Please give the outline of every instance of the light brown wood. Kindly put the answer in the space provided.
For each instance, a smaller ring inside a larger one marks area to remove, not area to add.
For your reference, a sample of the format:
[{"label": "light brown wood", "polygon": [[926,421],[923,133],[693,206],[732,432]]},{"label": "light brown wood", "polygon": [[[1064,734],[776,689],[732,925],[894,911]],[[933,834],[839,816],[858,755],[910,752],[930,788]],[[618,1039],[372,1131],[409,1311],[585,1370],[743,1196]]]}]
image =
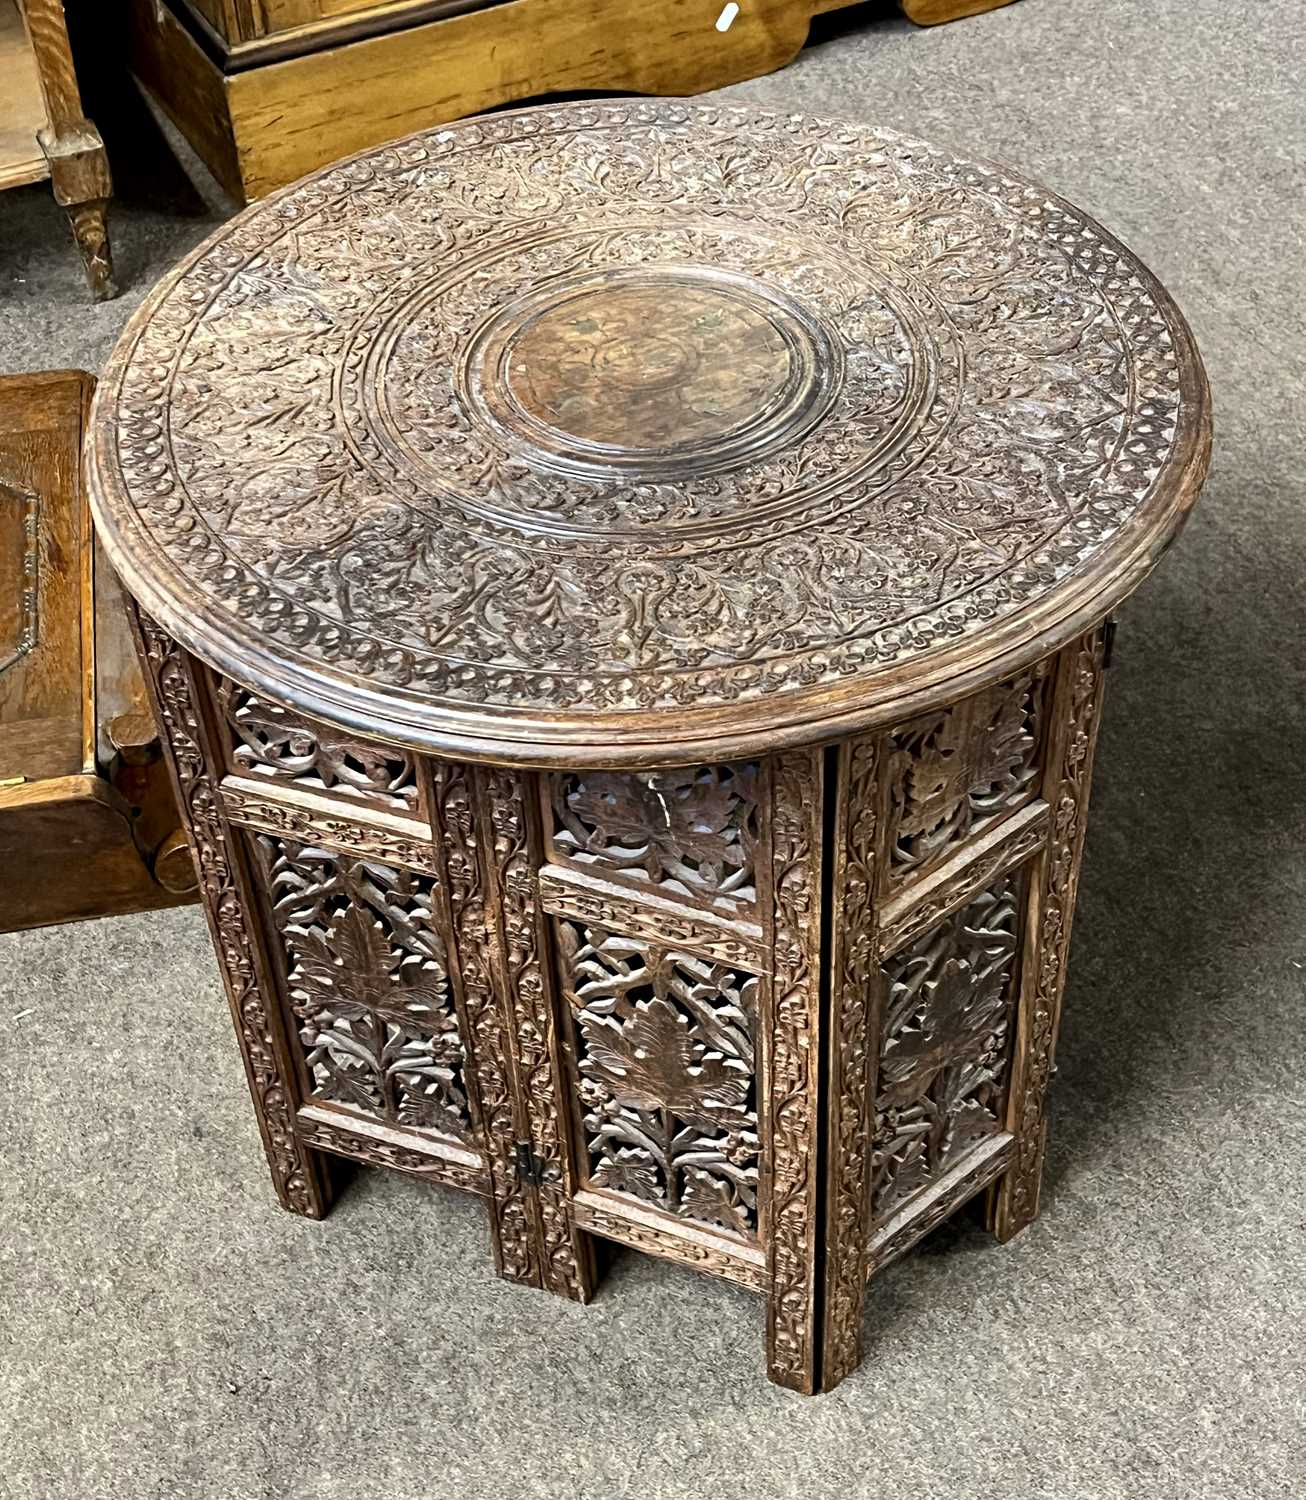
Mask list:
[{"label": "light brown wood", "polygon": [[138,661],[124,649],[125,614],[121,595],[106,563],[97,572],[90,521],[79,482],[80,445],[93,382],[88,375],[71,371],[0,378],[0,931],[164,905],[192,897],[195,881],[188,853],[178,860],[174,835],[179,826],[152,718],[141,713],[146,701]]},{"label": "light brown wood", "polygon": [[224,190],[239,202],[250,196],[243,178],[236,138],[236,124],[228,94],[228,79],[166,6],[154,0],[129,0],[129,51],[133,73],[187,139]]},{"label": "light brown wood", "polygon": [[91,773],[0,787],[0,932],[166,907],[194,899],[192,879],[188,892],[179,896],[152,879],[132,836],[132,808],[101,776]]},{"label": "light brown wood", "polygon": [[913,21],[920,25],[934,25],[980,14],[1011,4],[1014,0],[898,0],[904,12]]},{"label": "light brown wood", "polygon": [[90,379],[71,371],[42,376],[0,378],[0,668],[0,778],[24,777],[29,782],[91,770],[85,751],[95,710],[84,679],[83,611],[91,595],[91,573],[86,549],[91,529],[78,479],[79,442],[91,387]]},{"label": "light brown wood", "polygon": [[48,123],[34,54],[28,42],[15,0],[0,0],[0,190],[43,179],[49,175],[45,157],[37,142],[37,133]]},{"label": "light brown wood", "polygon": [[[112,187],[105,150],[95,125],[84,117],[61,0],[20,0],[16,11],[11,0],[0,0],[0,189],[49,176],[56,200],[66,211],[91,291],[97,301],[116,296],[107,231],[107,208]],[[36,171],[30,154],[34,144],[44,167]],[[34,74],[39,96],[39,112],[30,92]]]},{"label": "light brown wood", "polygon": [[701,93],[780,68],[797,54],[807,37],[811,11],[788,0],[759,0],[747,6],[724,35],[713,28],[719,10],[705,9],[700,0],[515,0],[325,50],[224,75],[165,8],[152,0],[133,0],[132,51],[134,70],[197,149],[226,190],[242,199],[259,197],[332,160],[422,127],[460,118],[522,97],[590,89],[669,95]]}]

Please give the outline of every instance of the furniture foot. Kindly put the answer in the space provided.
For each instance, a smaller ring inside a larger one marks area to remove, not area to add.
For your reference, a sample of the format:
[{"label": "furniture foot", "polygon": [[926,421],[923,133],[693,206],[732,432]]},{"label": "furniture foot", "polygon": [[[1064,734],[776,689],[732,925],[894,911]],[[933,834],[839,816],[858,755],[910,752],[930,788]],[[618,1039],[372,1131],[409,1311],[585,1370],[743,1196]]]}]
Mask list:
[{"label": "furniture foot", "polygon": [[326,1154],[306,1146],[294,1130],[299,1087],[271,964],[259,935],[251,877],[244,853],[225,816],[208,768],[220,765],[192,663],[184,651],[139,610],[131,609],[129,615],[177,798],[178,809],[191,842],[214,947],[229,1003],[262,1141],[277,1196],[287,1210],[318,1220],[326,1215],[333,1195]]},{"label": "furniture foot", "polygon": [[1056,738],[1049,748],[1045,797],[1053,810],[1047,846],[1037,859],[1031,881],[1006,1128],[1016,1140],[1012,1164],[996,1186],[991,1202],[990,1225],[1000,1242],[1009,1240],[1037,1218],[1047,1132],[1047,1109],[1086,822],[1095,743],[1102,705],[1106,631],[1099,627],[1061,657],[1053,718]]},{"label": "furniture foot", "polygon": [[82,258],[89,287],[96,301],[111,300],[118,295],[107,231],[107,198],[68,206],[67,211],[76,243]]},{"label": "furniture foot", "polygon": [[57,128],[50,127],[38,133],[38,140],[47,159],[56,202],[67,211],[92,293],[97,301],[111,299],[117,295],[107,230],[107,208],[112,188],[106,153],[99,132],[91,122],[83,118]]}]

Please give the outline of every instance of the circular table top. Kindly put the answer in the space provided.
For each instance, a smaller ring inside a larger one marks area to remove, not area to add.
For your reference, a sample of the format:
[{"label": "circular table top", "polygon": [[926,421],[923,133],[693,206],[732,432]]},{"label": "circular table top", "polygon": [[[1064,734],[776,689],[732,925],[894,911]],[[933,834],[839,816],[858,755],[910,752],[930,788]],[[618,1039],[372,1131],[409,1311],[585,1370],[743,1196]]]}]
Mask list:
[{"label": "circular table top", "polygon": [[886,722],[1019,668],[1097,620],[1139,581],[1180,526],[1204,476],[1209,446],[1208,392],[1190,332],[1155,278],[1106,231],[1061,199],[999,167],[867,126],[707,104],[621,100],[514,111],[420,134],[335,165],[257,204],[219,230],[158,287],[128,325],[98,391],[87,470],[95,516],[111,559],[140,603],[188,648],[235,679],[336,723],[437,752],[535,764],[633,764],[734,757]]}]

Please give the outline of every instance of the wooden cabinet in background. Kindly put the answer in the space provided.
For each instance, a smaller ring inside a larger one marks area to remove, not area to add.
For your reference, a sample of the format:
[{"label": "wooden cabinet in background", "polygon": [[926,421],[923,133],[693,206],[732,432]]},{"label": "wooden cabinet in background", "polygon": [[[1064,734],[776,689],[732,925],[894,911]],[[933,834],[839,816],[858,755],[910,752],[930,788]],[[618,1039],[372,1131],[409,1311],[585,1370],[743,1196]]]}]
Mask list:
[{"label": "wooden cabinet in background", "polygon": [[[516,101],[589,90],[654,95],[698,94],[780,69],[801,51],[814,14],[844,8],[856,0],[747,0],[730,20],[725,0],[436,0],[130,0],[132,68],[229,193],[240,201],[256,198],[338,158],[404,134]],[[911,19],[928,24],[996,8],[1010,0],[899,0]]]},{"label": "wooden cabinet in background", "polygon": [[131,641],[116,576],[97,552],[79,476],[81,438],[94,381],[80,371],[0,377],[0,932],[169,905],[195,898],[194,868],[160,754],[157,733]]}]

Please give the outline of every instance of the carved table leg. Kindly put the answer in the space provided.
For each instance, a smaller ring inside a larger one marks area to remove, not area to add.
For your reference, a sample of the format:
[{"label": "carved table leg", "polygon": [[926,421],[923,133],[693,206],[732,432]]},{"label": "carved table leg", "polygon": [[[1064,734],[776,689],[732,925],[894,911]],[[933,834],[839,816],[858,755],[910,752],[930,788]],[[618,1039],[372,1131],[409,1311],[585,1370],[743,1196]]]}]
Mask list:
[{"label": "carved table leg", "polygon": [[546,920],[539,900],[537,872],[543,859],[533,776],[489,767],[479,773],[481,825],[490,836],[482,841],[494,934],[492,965],[503,1014],[514,1038],[520,1112],[514,1128],[517,1179],[514,1195],[523,1194],[533,1244],[531,1277],[518,1277],[501,1262],[502,1272],[584,1303],[593,1296],[596,1273],[590,1236],[575,1226],[569,1205],[575,1190],[575,1164],[558,1094],[558,1080],[563,1077],[555,1025],[552,965],[547,960]]},{"label": "carved table leg", "polygon": [[820,1389],[829,1391],[861,1364],[869,1229],[872,1123],[870,1106],[879,979],[876,945],[874,894],[877,868],[879,739],[870,736],[851,742],[840,749],[835,808],[829,924],[832,935],[829,1016],[827,1024],[828,1057],[824,1303]]},{"label": "carved table leg", "polygon": [[1047,1101],[1052,1072],[1090,792],[1093,756],[1103,697],[1104,635],[1099,628],[1063,653],[1058,669],[1045,795],[1052,811],[1047,846],[1036,862],[1031,881],[1023,968],[1006,1126],[1015,1139],[1013,1163],[995,1187],[990,1223],[999,1240],[1008,1240],[1037,1217],[1047,1131]]},{"label": "carved table leg", "polygon": [[224,816],[207,766],[215,764],[202,696],[186,653],[141,612],[129,610],[181,815],[192,844],[204,904],[275,1189],[285,1208],[313,1219],[325,1216],[332,1194],[325,1156],[301,1143],[294,1128],[298,1084],[267,957],[258,938],[250,880],[243,853]]},{"label": "carved table leg", "polygon": [[777,1383],[807,1394],[820,1388],[819,1323],[820,1227],[818,1222],[820,1109],[821,876],[823,779],[821,751],[807,750],[778,754],[772,764],[771,863],[774,970],[762,1033],[763,1077],[765,1081],[765,1148],[768,1290],[766,1340],[769,1377]]}]

